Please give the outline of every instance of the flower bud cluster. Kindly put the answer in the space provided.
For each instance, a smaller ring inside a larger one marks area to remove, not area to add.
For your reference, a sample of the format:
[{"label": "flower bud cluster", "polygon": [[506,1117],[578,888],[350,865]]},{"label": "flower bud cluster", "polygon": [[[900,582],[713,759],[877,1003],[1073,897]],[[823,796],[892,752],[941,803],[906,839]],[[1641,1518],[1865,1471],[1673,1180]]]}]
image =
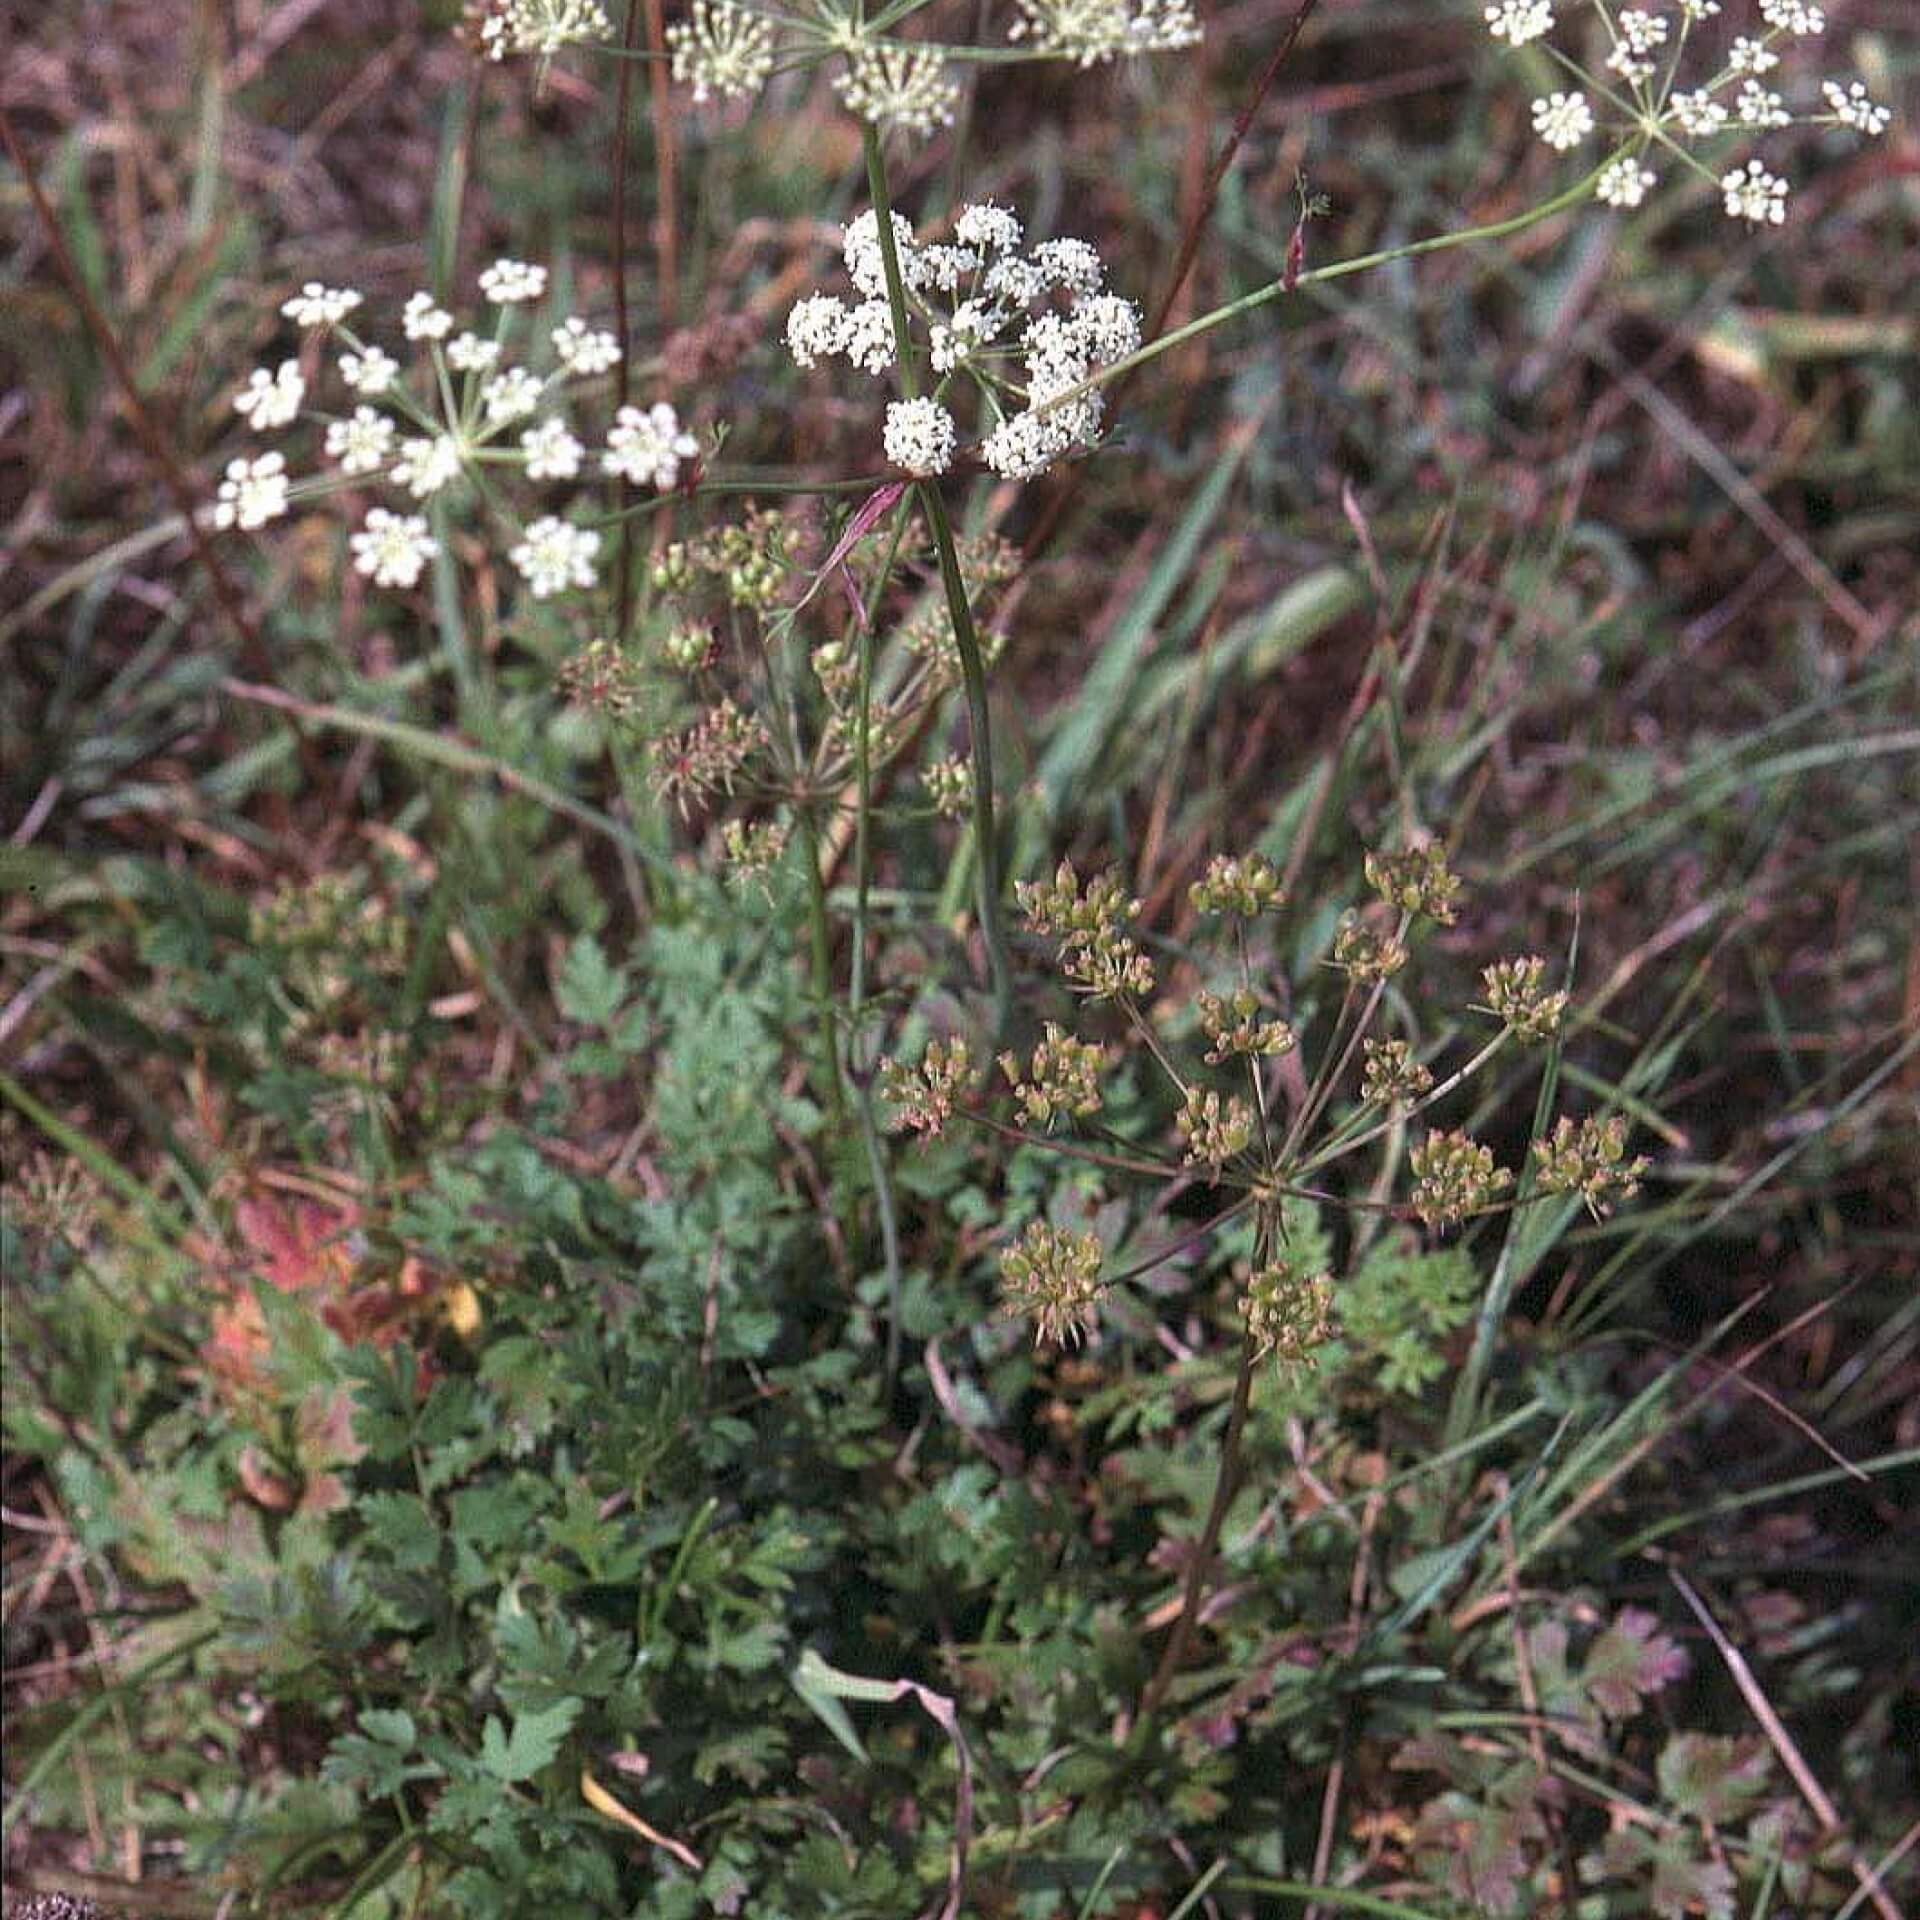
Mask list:
[{"label": "flower bud cluster", "polygon": [[694,725],[678,735],[667,736],[654,745],[653,785],[662,799],[671,798],[685,815],[690,799],[704,801],[723,791],[731,795],[735,782],[751,759],[766,749],[769,740],[764,724],[755,716],[740,709],[730,697],[724,697]]},{"label": "flower bud cluster", "polygon": [[1650,1163],[1645,1157],[1625,1159],[1626,1122],[1615,1114],[1599,1121],[1589,1115],[1576,1125],[1566,1117],[1559,1118],[1552,1139],[1536,1140],[1531,1147],[1536,1160],[1536,1178],[1540,1191],[1551,1194],[1578,1194],[1596,1220],[1610,1211],[1614,1201],[1632,1198]]},{"label": "flower bud cluster", "polygon": [[1217,855],[1210,859],[1204,875],[1189,888],[1189,899],[1197,912],[1250,919],[1282,907],[1286,897],[1277,869],[1261,855],[1253,854],[1244,856]]},{"label": "flower bud cluster", "polygon": [[1350,911],[1342,915],[1336,929],[1331,966],[1346,973],[1356,985],[1371,986],[1390,978],[1406,965],[1409,955],[1406,945],[1395,936],[1374,930],[1357,913]]},{"label": "flower bud cluster", "polygon": [[1021,1074],[1016,1056],[1009,1051],[999,1056],[999,1064],[1012,1086],[1025,1125],[1046,1130],[1059,1115],[1083,1118],[1098,1112],[1102,1103],[1098,1081],[1104,1057],[1101,1047],[1077,1039],[1056,1023],[1047,1022],[1026,1076]]},{"label": "flower bud cluster", "polygon": [[1495,1164],[1491,1151],[1461,1131],[1430,1134],[1413,1148],[1410,1159],[1416,1182],[1409,1200],[1413,1211],[1428,1227],[1454,1225],[1494,1204],[1512,1182],[1511,1172]]},{"label": "flower bud cluster", "polygon": [[1404,1040],[1366,1040],[1363,1044],[1364,1064],[1361,1086],[1362,1102],[1394,1108],[1410,1108],[1433,1089],[1433,1075],[1425,1065],[1414,1059],[1410,1043]]},{"label": "flower bud cluster", "polygon": [[1383,900],[1407,914],[1424,916],[1449,927],[1456,921],[1460,882],[1447,866],[1443,850],[1436,843],[1428,842],[1394,852],[1368,852],[1364,861],[1367,880]]},{"label": "flower bud cluster", "polygon": [[1099,1279],[1103,1252],[1098,1236],[1090,1231],[1075,1233],[1045,1222],[1033,1222],[1024,1229],[1018,1241],[1001,1256],[1001,1274],[1005,1313],[1033,1319],[1036,1344],[1074,1345],[1096,1326],[1099,1301],[1105,1291]]},{"label": "flower bud cluster", "polygon": [[1558,1031],[1570,999],[1565,991],[1546,992],[1544,985],[1545,960],[1537,955],[1492,963],[1481,974],[1487,993],[1485,1009],[1501,1019],[1510,1033],[1523,1042],[1536,1043],[1550,1038]]},{"label": "flower bud cluster", "polygon": [[1235,1057],[1274,1058],[1293,1050],[1298,1040],[1286,1021],[1259,1017],[1259,999],[1250,989],[1240,988],[1223,997],[1202,990],[1196,998],[1202,1029],[1212,1044],[1203,1058],[1215,1066]]},{"label": "flower bud cluster", "polygon": [[955,1100],[970,1086],[973,1064],[965,1038],[958,1035],[950,1041],[930,1041],[917,1067],[887,1057],[880,1062],[879,1085],[881,1095],[892,1110],[890,1124],[895,1131],[903,1128],[938,1137],[952,1114]]},{"label": "flower bud cluster", "polygon": [[1222,1097],[1216,1090],[1189,1088],[1175,1125],[1185,1145],[1183,1163],[1187,1166],[1206,1166],[1216,1181],[1225,1164],[1251,1146],[1256,1119],[1250,1106],[1238,1096]]},{"label": "flower bud cluster", "polygon": [[1058,961],[1067,980],[1094,999],[1144,998],[1154,987],[1153,964],[1124,927],[1128,918],[1139,910],[1140,901],[1129,898],[1111,871],[1088,882],[1083,891],[1071,862],[1062,860],[1051,883],[1016,882],[1016,895],[1031,933],[1058,940]]},{"label": "flower bud cluster", "polygon": [[1285,1258],[1267,1264],[1248,1277],[1242,1305],[1247,1330],[1259,1358],[1271,1357],[1283,1371],[1294,1372],[1312,1367],[1320,1348],[1334,1335],[1332,1276],[1328,1272],[1312,1273],[1299,1263]]},{"label": "flower bud cluster", "polygon": [[633,719],[642,710],[645,684],[640,663],[616,643],[598,636],[563,664],[559,677],[560,688],[570,700],[623,721]]}]

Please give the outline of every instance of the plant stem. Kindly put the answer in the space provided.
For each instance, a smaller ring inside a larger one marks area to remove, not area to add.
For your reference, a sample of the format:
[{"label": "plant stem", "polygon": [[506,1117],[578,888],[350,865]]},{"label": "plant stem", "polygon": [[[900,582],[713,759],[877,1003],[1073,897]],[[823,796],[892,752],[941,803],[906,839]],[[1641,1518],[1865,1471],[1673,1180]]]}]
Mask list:
[{"label": "plant stem", "polygon": [[831,938],[826,889],[821,870],[819,830],[810,804],[802,803],[796,811],[807,875],[811,973],[831,1121],[837,1131],[844,1131],[847,1121],[832,992],[831,963]]},{"label": "plant stem", "polygon": [[[1240,1361],[1211,1504],[1187,1570],[1180,1610],[1161,1660],[1142,1695],[1130,1741],[1142,1745],[1186,1656],[1209,1569],[1238,1479],[1242,1438],[1250,1404],[1256,1357],[1254,1338],[1249,1331],[1243,1338]],[[1256,1257],[1256,1267],[1264,1256],[1264,1245]]]},{"label": "plant stem", "polygon": [[1330,282],[1386,264],[1475,243],[1502,238],[1523,231],[1589,198],[1605,164],[1567,189],[1519,215],[1477,227],[1442,234],[1361,255],[1302,273],[1290,281],[1284,276],[1143,345],[1133,353],[1111,363],[1032,410],[1042,415],[1129,376],[1133,370],[1193,339],[1299,289]]},{"label": "plant stem", "polygon": [[[998,843],[995,819],[991,730],[983,663],[943,497],[933,480],[921,480],[914,488],[932,533],[960,657],[970,719],[974,835],[978,851],[980,912],[999,1029],[1005,1029],[1011,1007],[1011,971],[1001,907]],[[888,295],[901,394],[906,399],[916,398],[918,387],[912,351],[909,314],[892,223],[892,208],[880,134],[870,123],[862,129],[868,179]]]}]

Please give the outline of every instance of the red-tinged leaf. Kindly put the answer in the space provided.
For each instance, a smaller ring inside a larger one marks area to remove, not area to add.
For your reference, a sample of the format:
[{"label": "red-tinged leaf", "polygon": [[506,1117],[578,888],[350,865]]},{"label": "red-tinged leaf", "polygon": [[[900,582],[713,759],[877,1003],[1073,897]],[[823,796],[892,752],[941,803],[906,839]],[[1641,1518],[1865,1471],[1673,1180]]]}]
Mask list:
[{"label": "red-tinged leaf", "polygon": [[1589,1697],[1605,1716],[1617,1720],[1629,1718],[1640,1711],[1646,1698],[1683,1676],[1688,1666],[1686,1653],[1668,1636],[1658,1631],[1657,1617],[1642,1609],[1626,1608],[1589,1650],[1581,1677]]},{"label": "red-tinged leaf", "polygon": [[1766,1788],[1771,1757],[1765,1742],[1757,1738],[1738,1739],[1689,1733],[1672,1738],[1660,1754],[1656,1772],[1666,1804],[1675,1812],[1709,1823],[1722,1824],[1745,1811]]}]

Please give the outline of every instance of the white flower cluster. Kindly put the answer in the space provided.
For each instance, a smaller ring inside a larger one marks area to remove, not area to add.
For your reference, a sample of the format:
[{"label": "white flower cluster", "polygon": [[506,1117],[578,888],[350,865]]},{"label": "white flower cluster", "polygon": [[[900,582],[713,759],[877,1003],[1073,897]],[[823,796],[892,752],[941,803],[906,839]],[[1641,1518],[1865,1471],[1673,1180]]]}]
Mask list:
[{"label": "white flower cluster", "polygon": [[676,83],[691,83],[695,104],[704,104],[717,95],[725,100],[751,98],[767,79],[773,65],[773,34],[768,23],[732,0],[693,0],[688,18],[669,25],[665,33],[671,52],[671,74]]},{"label": "white flower cluster", "polygon": [[[1579,88],[1550,92],[1531,103],[1535,135],[1557,152],[1571,152],[1598,131],[1615,149],[1594,180],[1594,194],[1604,205],[1637,208],[1658,182],[1645,160],[1658,148],[1717,180],[1728,217],[1755,225],[1783,224],[1789,183],[1750,155],[1715,173],[1690,150],[1701,142],[1801,125],[1840,127],[1870,137],[1884,133],[1892,117],[1859,80],[1820,82],[1824,110],[1794,111],[1783,93],[1762,82],[1794,51],[1792,43],[1818,36],[1827,25],[1824,10],[1809,0],[1744,0],[1758,15],[1755,32],[1735,35],[1717,62],[1706,46],[1705,24],[1722,14],[1721,0],[1662,0],[1662,4],[1616,8],[1592,1],[1609,49],[1598,79],[1557,48],[1549,49],[1564,68],[1586,83],[1602,104],[1600,111]],[[1490,0],[1482,12],[1492,38],[1516,49],[1542,39],[1557,27],[1556,0]],[[1705,77],[1689,87],[1679,84],[1690,60],[1698,60]]]},{"label": "white flower cluster", "polygon": [[[882,440],[888,460],[918,478],[945,472],[957,447],[958,427],[943,397],[961,373],[982,393],[995,419],[979,450],[988,467],[1008,478],[1035,478],[1075,446],[1091,446],[1098,437],[1103,406],[1099,389],[1077,390],[1140,345],[1140,317],[1131,302],[1102,290],[1103,266],[1095,249],[1075,239],[1045,242],[1025,252],[1019,219],[1003,208],[985,202],[962,209],[950,242],[919,244],[904,217],[892,215],[892,232],[909,313],[926,331],[931,367],[941,383],[935,394],[889,406]],[[789,316],[786,341],[801,367],[842,356],[866,374],[882,375],[894,362],[896,347],[877,218],[871,210],[844,229],[843,256],[856,300],[815,293],[798,302]],[[1008,362],[1017,357],[1025,379],[1013,379]]]},{"label": "white flower cluster", "polygon": [[1190,0],[1016,0],[1021,17],[1010,29],[1010,39],[1031,43],[1038,52],[1068,59],[1084,69],[1127,55],[1141,55],[1185,48],[1199,43],[1203,35]]},{"label": "white flower cluster", "polygon": [[897,127],[922,137],[953,123],[959,98],[959,87],[949,79],[938,54],[899,42],[869,41],[857,44],[849,54],[847,67],[832,83],[847,110],[881,128]]},{"label": "white flower cluster", "polygon": [[[622,358],[615,335],[570,315],[547,331],[552,363],[544,373],[508,357],[521,310],[546,296],[548,270],[532,263],[502,258],[479,275],[480,291],[498,311],[487,334],[455,330],[455,317],[423,291],[408,298],[399,329],[414,351],[416,374],[409,380],[395,355],[355,334],[348,319],[363,303],[360,293],[309,283],[280,310],[301,327],[329,329],[341,345],[337,372],[356,402],[341,416],[325,415],[324,451],[340,476],[295,483],[281,452],[230,461],[210,519],[215,528],[254,531],[287,514],[293,494],[326,492],[344,484],[384,483],[423,503],[467,479],[482,503],[508,517],[518,537],[508,556],[536,599],[592,584],[601,534],[549,512],[520,528],[487,480],[500,466],[537,485],[576,481],[588,470],[635,485],[670,489],[702,449],[668,403],[620,408],[594,457],[561,410],[567,386],[607,374]],[[349,542],[354,567],[380,587],[411,589],[439,548],[424,515],[375,506]],[[232,404],[257,433],[287,427],[299,417],[309,388],[298,361],[253,369]]]},{"label": "white flower cluster", "polygon": [[480,22],[480,44],[488,59],[498,62],[510,55],[531,55],[547,60],[567,45],[605,41],[611,33],[609,20],[598,0],[488,0]]}]

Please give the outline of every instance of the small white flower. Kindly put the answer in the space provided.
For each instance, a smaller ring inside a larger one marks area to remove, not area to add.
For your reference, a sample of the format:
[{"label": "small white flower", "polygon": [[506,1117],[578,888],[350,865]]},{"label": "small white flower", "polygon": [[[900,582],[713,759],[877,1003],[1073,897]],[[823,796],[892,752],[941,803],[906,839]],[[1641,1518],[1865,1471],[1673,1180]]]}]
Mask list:
[{"label": "small white flower", "polygon": [[[886,296],[886,278],[876,213],[869,208],[844,228],[842,248],[844,264],[856,290],[869,299]],[[896,211],[890,217],[903,287],[910,290],[919,285],[925,271],[917,256],[912,225]]]},{"label": "small white flower", "polygon": [[342,354],[339,365],[342,378],[351,389],[369,397],[377,396],[387,391],[398,373],[398,363],[376,345],[367,347],[363,353]]},{"label": "small white flower", "polygon": [[453,322],[452,315],[436,305],[431,296],[423,291],[412,294],[403,307],[402,320],[405,335],[410,340],[441,340],[450,332]]},{"label": "small white flower", "polygon": [[1708,18],[1715,17],[1720,13],[1719,0],[1679,0],[1680,13],[1691,23],[1698,23]]},{"label": "small white flower", "polygon": [[973,248],[959,245],[931,244],[919,248],[919,256],[924,278],[922,284],[949,294],[957,291],[962,281],[978,270],[982,263],[980,252]]},{"label": "small white flower", "polygon": [[305,383],[296,361],[286,360],[271,375],[265,368],[256,368],[250,373],[248,384],[233,399],[234,410],[246,418],[253,431],[260,432],[286,426],[296,419],[305,394]]},{"label": "small white flower", "polygon": [[1021,222],[1011,211],[991,202],[971,203],[963,209],[955,225],[955,237],[961,244],[993,253],[1009,253],[1018,249],[1024,236]]},{"label": "small white flower", "polygon": [[931,477],[945,472],[950,464],[957,438],[956,425],[952,415],[936,401],[925,397],[890,403],[886,409],[883,436],[885,456],[894,465],[916,477]]},{"label": "small white flower", "polygon": [[1086,355],[1097,365],[1108,365],[1138,350],[1141,337],[1139,312],[1132,302],[1113,294],[1100,294],[1077,301],[1071,311],[1071,325]]},{"label": "small white flower", "polygon": [[1890,109],[1873,101],[1862,82],[1856,80],[1844,88],[1833,80],[1823,81],[1823,93],[1835,120],[1871,138],[1884,133],[1891,121]]},{"label": "small white flower", "polygon": [[502,61],[509,53],[534,55],[547,60],[567,45],[605,39],[612,29],[599,0],[492,0],[481,26],[482,46],[489,60]]},{"label": "small white flower", "polygon": [[1032,43],[1039,51],[1073,60],[1082,70],[1126,56],[1174,50],[1198,44],[1203,36],[1189,0],[1016,0],[1022,17],[1009,28],[1009,39]]},{"label": "small white flower", "polygon": [[545,267],[502,257],[481,273],[479,283],[482,294],[494,304],[507,305],[536,301],[544,294],[548,276]]},{"label": "small white flower", "polygon": [[1007,324],[1008,315],[1001,307],[971,300],[961,303],[954,311],[949,324],[933,324],[930,331],[932,365],[937,372],[946,373],[966,360],[976,348],[996,337]]},{"label": "small white flower", "polygon": [[470,331],[462,333],[450,342],[446,350],[448,364],[458,371],[483,371],[493,366],[499,358],[501,350],[500,342],[481,338]]},{"label": "small white flower", "polygon": [[1034,248],[1032,258],[1035,265],[1054,286],[1078,294],[1089,294],[1098,291],[1104,277],[1104,266],[1097,251],[1086,242],[1071,237],[1043,242]]},{"label": "small white flower", "polygon": [[1555,92],[1532,103],[1532,123],[1535,134],[1556,151],[1567,151],[1578,145],[1594,128],[1594,119],[1589,103],[1582,93]]},{"label": "small white flower", "polygon": [[773,34],[768,22],[729,0],[693,0],[689,18],[666,28],[666,38],[672,49],[672,79],[692,83],[694,103],[702,105],[716,94],[728,99],[747,98],[758,92],[773,65]]},{"label": "small white flower", "polygon": [[367,516],[365,527],[346,543],[352,548],[354,571],[371,575],[375,587],[411,587],[419,580],[421,571],[440,549],[440,543],[428,534],[426,520],[416,513],[389,513],[385,507],[375,507]]},{"label": "small white flower", "polygon": [[594,376],[610,370],[622,358],[620,345],[611,332],[590,330],[581,318],[570,316],[552,332],[551,339],[558,361],[568,373],[579,376]]},{"label": "small white flower", "polygon": [[840,348],[857,368],[870,374],[879,374],[892,365],[894,357],[894,337],[890,305],[884,298],[867,300],[847,311]]},{"label": "small white flower", "polygon": [[1625,209],[1638,208],[1657,183],[1656,175],[1643,167],[1636,157],[1622,156],[1611,162],[1602,172],[1596,185],[1596,195],[1605,205]]},{"label": "small white flower", "polygon": [[526,474],[531,479],[570,479],[577,476],[584,450],[580,441],[571,434],[563,420],[555,415],[521,435],[520,443],[526,458]]},{"label": "small white flower", "polygon": [[982,442],[981,453],[986,465],[1004,478],[1020,480],[1034,479],[1045,472],[1071,445],[1069,436],[1051,418],[1024,412],[1002,420]]},{"label": "small white flower", "polygon": [[480,390],[487,420],[491,425],[501,425],[525,417],[538,409],[544,384],[524,367],[514,367],[487,380]]},{"label": "small white flower", "polygon": [[1762,129],[1783,127],[1792,124],[1792,117],[1786,110],[1781,96],[1769,90],[1750,77],[1743,86],[1737,99],[1735,109],[1740,122],[1745,126]]},{"label": "small white flower", "polygon": [[438,492],[458,477],[461,464],[461,446],[451,435],[442,434],[432,438],[410,438],[402,442],[400,461],[395,464],[391,477],[397,484],[407,487],[416,498],[425,499]]},{"label": "small white flower", "polygon": [[1625,9],[1618,16],[1616,26],[1619,39],[1636,54],[1645,55],[1666,44],[1669,36],[1670,26],[1665,17],[1646,9]]},{"label": "small white flower", "polygon": [[253,531],[288,512],[288,483],[284,456],[276,450],[253,459],[237,458],[228,464],[225,478],[220,484],[213,516],[215,527]]},{"label": "small white flower", "polygon": [[1631,85],[1639,85],[1651,79],[1656,71],[1655,62],[1649,57],[1636,53],[1628,43],[1623,41],[1616,44],[1605,63],[1607,69]]},{"label": "small white flower", "polygon": [[316,281],[307,281],[298,294],[281,304],[281,313],[303,328],[337,324],[363,303],[363,295],[351,289],[331,289]]},{"label": "small white flower", "polygon": [[832,85],[849,112],[882,128],[897,127],[922,136],[953,123],[959,96],[958,86],[948,78],[939,54],[899,42],[861,45],[848,55],[848,68],[833,79]]},{"label": "small white flower", "polygon": [[1670,116],[1688,136],[1699,138],[1709,137],[1721,131],[1727,125],[1728,113],[1724,105],[1714,99],[1705,87],[1689,92],[1676,92],[1670,100]]},{"label": "small white flower", "polygon": [[1760,0],[1760,13],[1768,25],[1796,36],[1816,35],[1824,31],[1827,21],[1822,8],[1803,0]]},{"label": "small white flower", "polygon": [[842,350],[846,336],[847,311],[843,302],[831,295],[815,294],[799,300],[789,315],[786,332],[788,348],[796,364],[803,368],[813,367],[818,360],[831,357]]},{"label": "small white flower", "polygon": [[329,456],[338,460],[345,473],[356,474],[375,471],[385,464],[391,450],[396,431],[393,421],[369,406],[360,405],[349,419],[330,423],[326,434],[325,451]]},{"label": "small white flower", "polygon": [[1552,30],[1555,23],[1551,0],[1498,0],[1485,8],[1484,17],[1492,37],[1517,48],[1543,36]]},{"label": "small white flower", "polygon": [[1779,65],[1779,56],[1773,53],[1764,42],[1739,35],[1733,42],[1728,55],[1730,69],[1737,74],[1763,75]]},{"label": "small white flower", "polygon": [[425,517],[414,515],[404,516],[376,507],[368,513],[363,529],[350,537],[355,569],[381,587],[407,589],[416,585],[427,561],[437,553],[439,544],[428,535]]},{"label": "small white flower", "polygon": [[528,582],[535,599],[546,599],[571,587],[588,588],[596,582],[593,561],[602,540],[597,530],[579,528],[554,516],[544,516],[527,527],[524,541],[511,550],[510,561]]},{"label": "small white flower", "polygon": [[1788,184],[1785,179],[1771,174],[1759,161],[1750,161],[1725,175],[1721,179],[1726,215],[1756,224],[1785,224]]},{"label": "small white flower", "polygon": [[652,484],[662,492],[676,485],[681,461],[699,455],[699,441],[681,429],[674,407],[662,401],[646,411],[632,405],[620,408],[601,461],[605,472],[638,485]]}]

